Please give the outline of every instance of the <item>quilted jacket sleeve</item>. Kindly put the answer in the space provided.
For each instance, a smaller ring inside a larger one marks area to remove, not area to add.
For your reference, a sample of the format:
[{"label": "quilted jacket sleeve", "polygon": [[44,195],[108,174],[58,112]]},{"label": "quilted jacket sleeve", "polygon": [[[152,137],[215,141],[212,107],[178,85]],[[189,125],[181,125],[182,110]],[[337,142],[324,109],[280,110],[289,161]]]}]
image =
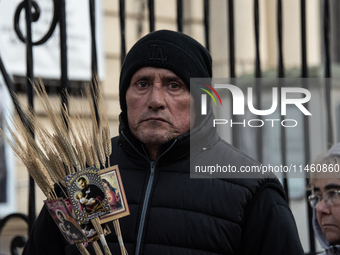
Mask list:
[{"label": "quilted jacket sleeve", "polygon": [[242,255],[266,255],[270,254],[281,255],[293,254],[295,255],[304,254],[299,238],[294,218],[291,211],[282,195],[274,188],[267,188],[269,187],[260,189],[255,195],[252,202],[248,207],[246,221],[243,230],[242,246],[243,248]]},{"label": "quilted jacket sleeve", "polygon": [[65,254],[64,250],[67,243],[63,236],[61,234],[56,224],[53,220],[45,206],[44,206],[35,222],[35,223],[29,237],[22,254],[25,255],[33,255],[31,254],[40,255],[56,255]]}]

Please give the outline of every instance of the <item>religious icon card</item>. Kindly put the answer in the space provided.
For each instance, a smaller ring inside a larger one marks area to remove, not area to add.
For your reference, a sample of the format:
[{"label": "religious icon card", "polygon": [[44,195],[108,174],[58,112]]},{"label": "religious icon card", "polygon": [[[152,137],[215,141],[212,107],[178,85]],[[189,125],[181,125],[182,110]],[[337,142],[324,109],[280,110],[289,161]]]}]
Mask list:
[{"label": "religious icon card", "polygon": [[95,167],[90,167],[86,169],[69,175],[65,177],[66,184],[70,199],[73,206],[74,210],[77,220],[81,223],[86,223],[90,220],[104,215],[110,212],[110,206],[105,192],[103,186],[101,179],[98,173],[98,169]]},{"label": "religious icon card", "polygon": [[[80,227],[83,233],[89,242],[91,242],[99,240],[99,238],[98,234],[90,220],[88,223],[86,223],[80,224]],[[75,219],[76,217],[76,215],[73,208],[70,198],[65,198],[67,199],[64,199],[65,204],[71,213],[71,214]],[[104,236],[112,232],[111,231],[109,227],[108,227],[106,223],[103,227]]]},{"label": "religious icon card", "polygon": [[48,210],[55,222],[67,241],[71,244],[83,243],[88,241],[74,217],[72,215],[64,201],[62,197],[52,201],[46,200],[43,202],[47,205]]},{"label": "religious icon card", "polygon": [[111,210],[112,211],[108,214],[101,216],[100,221],[102,223],[108,222],[125,216],[130,214],[130,213],[122,181],[119,170],[118,165],[116,165],[109,168],[103,169],[99,171],[105,192],[108,199]]}]

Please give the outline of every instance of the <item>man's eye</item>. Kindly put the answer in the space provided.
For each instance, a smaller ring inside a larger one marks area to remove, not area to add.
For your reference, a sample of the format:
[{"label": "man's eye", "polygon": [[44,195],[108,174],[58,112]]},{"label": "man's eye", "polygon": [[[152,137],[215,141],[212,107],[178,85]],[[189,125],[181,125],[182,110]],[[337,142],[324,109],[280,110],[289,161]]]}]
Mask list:
[{"label": "man's eye", "polygon": [[179,84],[175,83],[170,83],[169,86],[171,89],[176,89],[180,87]]},{"label": "man's eye", "polygon": [[137,85],[138,87],[143,88],[147,87],[147,83],[145,82],[138,82]]},{"label": "man's eye", "polygon": [[328,197],[331,198],[335,197],[337,193],[335,193],[337,192],[332,190],[328,192]]}]

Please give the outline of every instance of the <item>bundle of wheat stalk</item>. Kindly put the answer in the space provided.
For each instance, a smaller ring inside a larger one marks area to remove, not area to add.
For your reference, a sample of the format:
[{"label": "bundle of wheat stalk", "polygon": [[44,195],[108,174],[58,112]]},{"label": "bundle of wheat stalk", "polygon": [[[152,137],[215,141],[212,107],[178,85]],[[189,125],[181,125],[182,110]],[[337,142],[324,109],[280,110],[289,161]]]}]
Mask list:
[{"label": "bundle of wheat stalk", "polygon": [[[87,107],[82,106],[71,116],[67,107],[59,101],[54,104],[49,97],[42,82],[41,81],[33,84],[36,93],[44,109],[52,128],[48,130],[45,124],[42,124],[32,111],[27,108],[23,124],[22,118],[13,115],[9,123],[5,123],[5,127],[9,132],[1,131],[1,136],[11,147],[16,154],[24,163],[29,173],[33,178],[48,200],[53,200],[57,199],[57,195],[54,189],[55,185],[66,186],[64,176],[86,168],[86,166],[97,166],[97,168],[110,166],[109,156],[111,155],[111,140],[108,119],[106,112],[103,98],[98,81],[95,82],[86,87],[86,93],[82,97],[87,97],[88,104]],[[122,249],[122,254],[127,254],[122,239],[118,219],[114,223],[115,230]],[[92,222],[98,233],[103,233],[98,218]],[[84,246],[77,244],[79,249],[82,254],[89,254]],[[104,239],[103,245],[105,254],[111,254]],[[96,254],[102,254],[97,243],[94,243]],[[91,110],[91,121],[88,121],[89,114],[85,113],[86,108]],[[73,99],[65,93],[71,104]],[[95,107],[98,114],[96,117]]]}]

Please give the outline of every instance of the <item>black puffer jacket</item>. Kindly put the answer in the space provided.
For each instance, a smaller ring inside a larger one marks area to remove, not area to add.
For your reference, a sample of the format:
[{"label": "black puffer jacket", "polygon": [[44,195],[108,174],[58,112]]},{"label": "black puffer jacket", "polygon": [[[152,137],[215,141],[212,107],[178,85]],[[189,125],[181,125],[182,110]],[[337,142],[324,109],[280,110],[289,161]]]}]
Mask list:
[{"label": "black puffer jacket", "polygon": [[[121,172],[131,212],[131,216],[121,219],[122,232],[126,246],[130,254],[136,254],[135,250],[141,254],[303,254],[293,217],[287,205],[281,185],[276,178],[258,179],[196,179],[190,178],[189,169],[189,134],[180,135],[176,140],[164,146],[162,155],[154,162],[150,162],[145,154],[142,146],[130,133],[124,124],[126,121],[121,117],[120,137],[113,140],[113,150],[111,162],[119,165]],[[210,114],[203,124],[191,132],[197,142],[195,145],[196,149],[191,153],[197,153],[202,160],[214,158],[218,155],[220,164],[240,166],[258,164],[219,138],[213,128],[207,123],[212,123],[213,114]],[[203,136],[210,139],[197,139]]]},{"label": "black puffer jacket", "polygon": [[[285,200],[284,192],[277,179],[268,178],[256,179],[198,179],[190,178],[189,169],[190,164],[189,155],[190,138],[188,134],[181,135],[176,140],[164,145],[162,155],[154,162],[149,161],[140,142],[133,137],[125,124],[126,120],[121,116],[120,137],[113,138],[112,142],[113,150],[111,159],[111,165],[118,164],[121,174],[131,214],[120,219],[121,229],[126,248],[130,255],[137,254],[160,255],[174,254],[178,255],[185,254],[261,254],[265,255],[280,254],[303,254],[293,216]],[[47,211],[43,209],[23,254],[79,254],[74,246],[66,244]],[[194,153],[203,160],[218,156],[220,164],[240,166],[245,165],[253,165],[257,163],[220,139],[207,123],[213,116],[212,114],[201,127],[194,129],[192,135],[210,137],[195,144]],[[106,237],[113,254],[121,254],[115,233]],[[93,254],[91,247],[87,248]]]}]

